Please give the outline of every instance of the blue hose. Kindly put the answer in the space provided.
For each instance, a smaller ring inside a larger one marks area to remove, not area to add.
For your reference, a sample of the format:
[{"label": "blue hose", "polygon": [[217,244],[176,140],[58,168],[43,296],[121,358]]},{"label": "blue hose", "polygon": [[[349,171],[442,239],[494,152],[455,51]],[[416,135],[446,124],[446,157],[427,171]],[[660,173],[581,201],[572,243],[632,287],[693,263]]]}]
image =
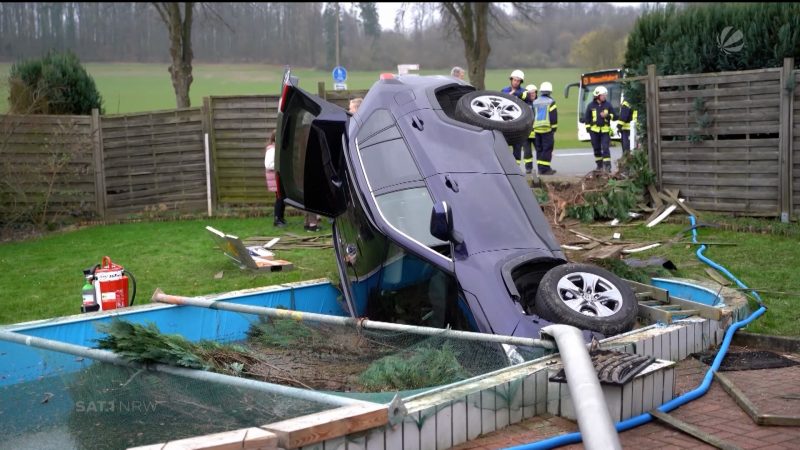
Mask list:
[{"label": "blue hose", "polygon": [[[764,313],[766,309],[757,293],[752,291],[761,306],[747,318],[731,325],[726,332],[721,346],[710,368],[706,373],[702,382],[697,388],[661,405],[657,410],[665,413],[694,400],[705,394],[711,386],[713,375],[719,368],[727,352],[735,332],[753,321]],[[575,432],[557,436],[537,442],[507,448],[506,450],[531,450],[548,449],[581,442],[582,438],[580,432]],[[625,431],[646,423],[652,420],[652,414],[645,413],[640,415],[617,423],[615,428],[619,432]],[[734,281],[744,289],[750,289],[723,267],[713,262],[701,253],[707,248],[703,244],[696,254],[700,260],[719,270]],[[692,226],[693,242],[697,244],[696,237],[695,216],[690,216]]]}]

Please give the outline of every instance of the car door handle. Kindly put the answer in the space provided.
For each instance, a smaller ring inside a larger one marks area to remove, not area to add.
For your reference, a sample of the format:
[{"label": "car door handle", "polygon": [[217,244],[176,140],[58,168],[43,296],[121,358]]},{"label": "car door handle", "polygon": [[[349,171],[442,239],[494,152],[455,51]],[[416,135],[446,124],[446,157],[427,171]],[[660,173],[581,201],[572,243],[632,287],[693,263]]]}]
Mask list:
[{"label": "car door handle", "polygon": [[413,117],[412,120],[412,126],[420,131],[424,131],[424,123],[422,120],[417,117]]},{"label": "car door handle", "polygon": [[445,175],[445,185],[449,188],[454,192],[459,192],[459,190],[458,183],[448,174],[449,175]]}]

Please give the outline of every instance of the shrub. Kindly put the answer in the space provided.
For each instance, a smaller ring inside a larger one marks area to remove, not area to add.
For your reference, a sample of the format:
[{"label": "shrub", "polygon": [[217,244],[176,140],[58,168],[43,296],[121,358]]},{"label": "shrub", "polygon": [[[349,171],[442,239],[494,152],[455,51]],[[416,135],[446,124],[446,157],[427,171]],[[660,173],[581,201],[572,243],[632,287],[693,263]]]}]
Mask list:
[{"label": "shrub", "polygon": [[102,99],[91,76],[87,73],[76,56],[70,52],[61,54],[50,51],[43,59],[23,61],[13,65],[9,78],[9,105],[11,114],[37,114],[90,115],[92,109],[96,108],[103,112]]},{"label": "shrub", "polygon": [[[691,74],[782,67],[784,58],[800,55],[800,3],[718,3],[710,5],[693,5],[685,7],[672,5],[645,13],[637,21],[628,39],[624,66],[630,76],[646,75],[648,65],[655,64],[658,75]],[[625,97],[639,112],[639,124],[646,125],[645,92],[644,83],[631,82],[625,85]],[[800,57],[795,62],[800,65]]]}]

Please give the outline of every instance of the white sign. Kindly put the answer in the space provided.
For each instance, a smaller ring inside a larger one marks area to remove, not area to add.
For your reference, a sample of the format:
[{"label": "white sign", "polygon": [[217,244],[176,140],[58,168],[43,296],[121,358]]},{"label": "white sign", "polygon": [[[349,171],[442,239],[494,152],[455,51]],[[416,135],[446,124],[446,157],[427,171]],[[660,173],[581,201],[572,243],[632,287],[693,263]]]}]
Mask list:
[{"label": "white sign", "polygon": [[398,74],[401,75],[406,75],[410,73],[408,72],[412,70],[415,71],[419,71],[419,64],[400,64],[396,67],[398,67]]},{"label": "white sign", "polygon": [[335,83],[334,86],[334,90],[347,90],[347,84],[345,83]]}]

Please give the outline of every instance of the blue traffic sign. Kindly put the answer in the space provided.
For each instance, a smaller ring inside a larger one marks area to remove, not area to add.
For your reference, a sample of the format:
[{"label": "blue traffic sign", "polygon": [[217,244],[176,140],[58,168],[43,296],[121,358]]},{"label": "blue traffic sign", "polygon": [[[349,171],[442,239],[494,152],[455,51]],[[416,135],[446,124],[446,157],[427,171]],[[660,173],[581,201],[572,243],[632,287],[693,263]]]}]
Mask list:
[{"label": "blue traffic sign", "polygon": [[336,83],[343,83],[347,78],[347,72],[345,68],[341,66],[338,66],[334,68],[332,73],[333,79]]}]

